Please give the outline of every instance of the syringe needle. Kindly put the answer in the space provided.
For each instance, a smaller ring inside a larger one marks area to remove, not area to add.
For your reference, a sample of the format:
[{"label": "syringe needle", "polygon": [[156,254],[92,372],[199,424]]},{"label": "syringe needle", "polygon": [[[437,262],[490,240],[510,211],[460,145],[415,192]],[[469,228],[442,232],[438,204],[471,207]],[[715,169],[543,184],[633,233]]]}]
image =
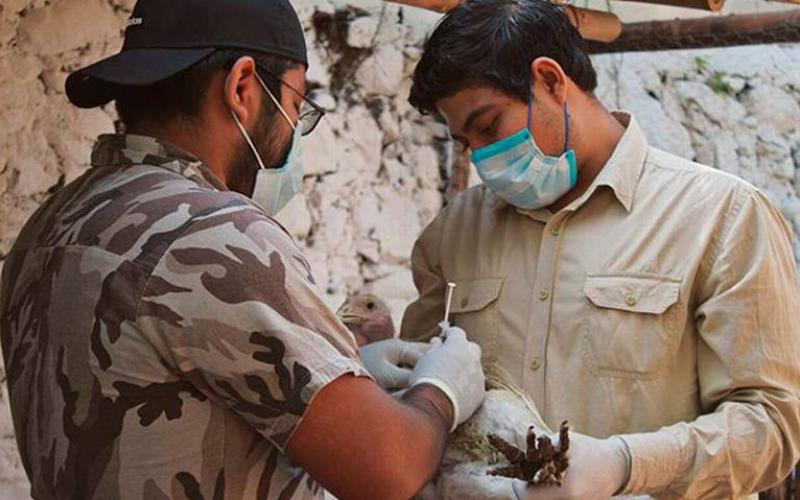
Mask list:
[{"label": "syringe needle", "polygon": [[454,288],[455,288],[456,284],[452,282],[448,282],[447,285],[445,304],[445,313],[442,325],[442,329],[444,334],[444,330],[450,326],[449,319]]}]

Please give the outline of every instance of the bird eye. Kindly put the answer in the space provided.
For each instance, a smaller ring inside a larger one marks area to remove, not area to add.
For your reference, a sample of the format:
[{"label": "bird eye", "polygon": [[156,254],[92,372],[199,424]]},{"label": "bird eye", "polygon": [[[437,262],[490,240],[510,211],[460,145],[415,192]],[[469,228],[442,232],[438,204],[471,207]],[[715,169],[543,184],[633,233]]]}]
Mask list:
[{"label": "bird eye", "polygon": [[366,305],[366,306],[368,310],[372,310],[376,307],[375,306],[374,302],[368,302]]}]

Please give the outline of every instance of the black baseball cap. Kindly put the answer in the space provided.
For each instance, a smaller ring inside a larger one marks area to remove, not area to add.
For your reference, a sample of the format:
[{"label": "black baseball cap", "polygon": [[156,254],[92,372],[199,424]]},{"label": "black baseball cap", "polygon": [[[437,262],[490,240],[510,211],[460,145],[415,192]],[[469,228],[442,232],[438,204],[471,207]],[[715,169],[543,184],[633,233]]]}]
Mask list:
[{"label": "black baseball cap", "polygon": [[115,93],[120,86],[140,86],[156,83],[187,69],[208,56],[217,49],[240,49],[281,56],[307,65],[307,55],[303,29],[298,16],[288,0],[138,0],[127,23],[123,47],[119,53],[72,73],[66,80],[66,94],[71,102],[81,108],[97,107],[115,99]]}]

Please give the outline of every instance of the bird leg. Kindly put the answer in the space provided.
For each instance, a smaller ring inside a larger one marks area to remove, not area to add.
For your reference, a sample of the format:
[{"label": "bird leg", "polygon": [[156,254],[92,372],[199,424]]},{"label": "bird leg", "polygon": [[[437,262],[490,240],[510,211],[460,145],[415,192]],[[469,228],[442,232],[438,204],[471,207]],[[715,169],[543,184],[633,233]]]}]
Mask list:
[{"label": "bird leg", "polygon": [[561,485],[563,476],[569,465],[567,454],[569,447],[568,423],[564,421],[560,429],[558,446],[555,446],[549,436],[537,436],[532,425],[529,429],[526,439],[527,450],[523,451],[494,434],[487,435],[489,443],[503,455],[509,461],[509,465],[487,471],[489,475],[507,477],[524,480],[532,484],[550,484]]}]

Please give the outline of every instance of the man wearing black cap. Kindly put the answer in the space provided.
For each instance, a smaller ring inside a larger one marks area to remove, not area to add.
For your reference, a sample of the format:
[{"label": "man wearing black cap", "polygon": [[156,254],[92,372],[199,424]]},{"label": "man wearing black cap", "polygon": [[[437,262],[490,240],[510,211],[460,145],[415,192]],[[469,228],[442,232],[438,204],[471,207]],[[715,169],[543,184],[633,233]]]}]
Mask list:
[{"label": "man wearing black cap", "polygon": [[[323,111],[305,98],[306,49],[300,22],[287,0],[140,0],[129,21],[121,53],[75,73],[67,81],[67,96],[79,107],[93,107],[115,100],[128,135],[101,135],[92,153],[92,168],[47,201],[26,224],[5,263],[0,292],[0,332],[17,439],[34,498],[216,498],[320,498],[326,488],[341,498],[408,498],[423,486],[438,466],[448,431],[471,416],[485,395],[479,348],[458,329],[449,330],[446,340],[423,345],[392,340],[373,345],[359,358],[355,340],[320,298],[305,258],[283,228],[271,218],[299,188],[303,176],[298,154],[301,136],[313,131]],[[391,397],[382,387],[409,386],[401,400]]]}]

